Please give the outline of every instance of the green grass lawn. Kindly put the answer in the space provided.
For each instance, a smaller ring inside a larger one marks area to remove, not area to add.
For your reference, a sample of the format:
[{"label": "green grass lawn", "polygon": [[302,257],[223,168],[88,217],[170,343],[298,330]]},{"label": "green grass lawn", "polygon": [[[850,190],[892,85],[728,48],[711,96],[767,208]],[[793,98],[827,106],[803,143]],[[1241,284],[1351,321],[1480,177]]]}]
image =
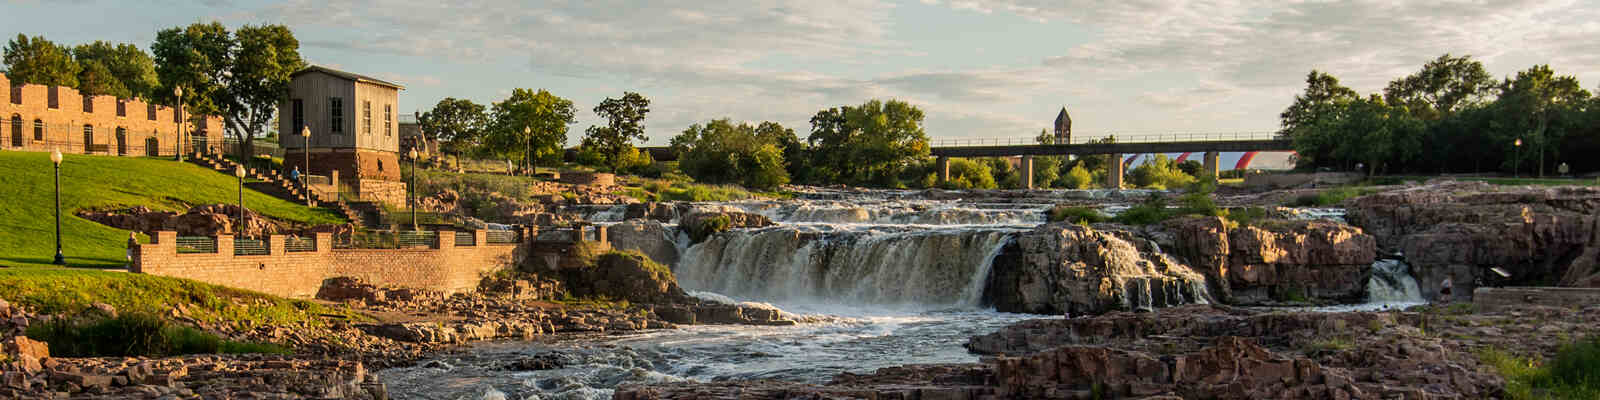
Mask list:
[{"label": "green grass lawn", "polygon": [[203,321],[226,321],[245,327],[301,323],[322,324],[321,315],[336,315],[344,318],[361,319],[362,317],[345,309],[326,307],[310,301],[286,299],[249,291],[208,284],[190,280],[124,272],[73,268],[0,268],[0,298],[17,303],[26,304],[45,314],[76,313],[95,303],[106,303],[122,311],[144,312],[165,315],[181,305],[189,317]]},{"label": "green grass lawn", "polygon": [[[62,246],[69,267],[114,268],[123,266],[128,232],[76,217],[73,211],[143,206],[160,211],[185,211],[189,205],[237,202],[238,198],[238,178],[190,164],[164,159],[74,155],[65,155],[61,170],[62,198]],[[46,152],[0,152],[0,266],[46,267],[53,260],[55,241],[52,165]],[[245,190],[246,207],[274,219],[311,224],[344,223],[344,218],[326,210],[309,208],[250,190]]]}]

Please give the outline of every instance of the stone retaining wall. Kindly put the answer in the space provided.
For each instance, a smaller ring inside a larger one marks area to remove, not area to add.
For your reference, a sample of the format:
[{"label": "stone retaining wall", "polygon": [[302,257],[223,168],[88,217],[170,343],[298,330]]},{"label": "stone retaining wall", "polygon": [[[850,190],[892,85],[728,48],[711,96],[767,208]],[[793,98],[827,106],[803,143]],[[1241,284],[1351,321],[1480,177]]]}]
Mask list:
[{"label": "stone retaining wall", "polygon": [[606,186],[615,186],[615,175],[610,173],[590,172],[578,172],[574,171],[561,173],[558,180],[562,183],[577,185]]},{"label": "stone retaining wall", "polygon": [[268,255],[234,255],[234,236],[222,235],[217,238],[216,253],[182,254],[177,252],[177,232],[162,231],[153,236],[152,243],[135,246],[130,272],[191,279],[214,284],[257,291],[285,297],[313,298],[326,279],[337,277],[356,277],[374,285],[417,288],[452,293],[473,291],[483,275],[506,268],[513,268],[527,254],[526,246],[518,244],[489,244],[482,230],[476,232],[475,246],[456,246],[454,232],[440,232],[437,245],[424,248],[400,249],[332,249],[331,233],[318,233],[316,251],[286,252],[284,235],[273,235],[268,238]]},{"label": "stone retaining wall", "polygon": [[1556,307],[1581,307],[1600,303],[1600,288],[1531,287],[1517,287],[1499,288],[1479,287],[1473,291],[1471,303],[1481,311],[1489,311],[1507,306],[1528,305],[1534,305]]}]

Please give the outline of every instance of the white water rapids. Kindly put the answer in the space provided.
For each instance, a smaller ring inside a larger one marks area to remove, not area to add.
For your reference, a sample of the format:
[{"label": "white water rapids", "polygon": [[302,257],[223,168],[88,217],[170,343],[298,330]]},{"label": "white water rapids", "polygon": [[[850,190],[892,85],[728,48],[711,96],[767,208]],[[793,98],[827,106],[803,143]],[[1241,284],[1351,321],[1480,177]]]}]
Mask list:
[{"label": "white water rapids", "polygon": [[[483,343],[412,366],[379,371],[395,398],[460,399],[608,399],[619,384],[689,380],[773,379],[822,384],[841,372],[869,373],[878,368],[907,364],[977,362],[961,345],[969,338],[1036,316],[995,312],[982,308],[984,290],[998,251],[1019,233],[1043,222],[1046,204],[975,203],[906,199],[904,193],[890,192],[880,196],[845,193],[813,195],[824,199],[694,204],[691,209],[761,213],[780,224],[773,227],[725,232],[690,246],[683,242],[681,259],[673,269],[682,287],[704,300],[762,303],[792,314],[828,316],[820,322],[781,327],[735,326],[697,326],[629,334],[547,338],[543,341]],[[1415,288],[1402,264],[1399,268],[1374,269],[1374,301],[1397,302]],[[622,217],[624,206],[595,206],[590,217],[611,222]],[[529,359],[546,360],[554,369],[524,370],[512,366]],[[1057,197],[1116,195],[1062,191]]]}]

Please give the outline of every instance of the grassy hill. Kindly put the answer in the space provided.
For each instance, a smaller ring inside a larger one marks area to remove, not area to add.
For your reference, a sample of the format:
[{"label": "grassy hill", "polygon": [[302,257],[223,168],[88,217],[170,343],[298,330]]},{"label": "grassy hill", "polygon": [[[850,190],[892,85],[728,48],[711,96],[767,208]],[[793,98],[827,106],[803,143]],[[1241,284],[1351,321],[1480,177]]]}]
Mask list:
[{"label": "grassy hill", "polygon": [[[66,155],[61,167],[63,252],[69,266],[97,268],[120,267],[124,264],[127,232],[76,217],[75,210],[94,210],[141,206],[160,211],[185,211],[190,205],[237,202],[238,198],[237,178],[188,163],[178,163],[169,159]],[[0,152],[0,221],[0,266],[46,266],[53,260],[55,242],[53,184],[53,169],[46,152]],[[310,208],[246,189],[245,207],[275,219],[312,224],[347,222],[340,216],[327,210]]]}]

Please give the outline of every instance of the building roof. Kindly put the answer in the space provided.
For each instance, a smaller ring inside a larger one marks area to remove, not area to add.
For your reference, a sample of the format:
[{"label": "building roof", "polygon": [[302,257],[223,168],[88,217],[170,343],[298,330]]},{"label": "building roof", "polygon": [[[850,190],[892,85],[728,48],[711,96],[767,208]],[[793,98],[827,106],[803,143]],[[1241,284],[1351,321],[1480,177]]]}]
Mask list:
[{"label": "building roof", "polygon": [[291,74],[291,77],[312,72],[319,72],[352,81],[369,83],[394,88],[398,90],[404,90],[403,86],[368,76],[337,70],[320,66],[313,65]]}]

